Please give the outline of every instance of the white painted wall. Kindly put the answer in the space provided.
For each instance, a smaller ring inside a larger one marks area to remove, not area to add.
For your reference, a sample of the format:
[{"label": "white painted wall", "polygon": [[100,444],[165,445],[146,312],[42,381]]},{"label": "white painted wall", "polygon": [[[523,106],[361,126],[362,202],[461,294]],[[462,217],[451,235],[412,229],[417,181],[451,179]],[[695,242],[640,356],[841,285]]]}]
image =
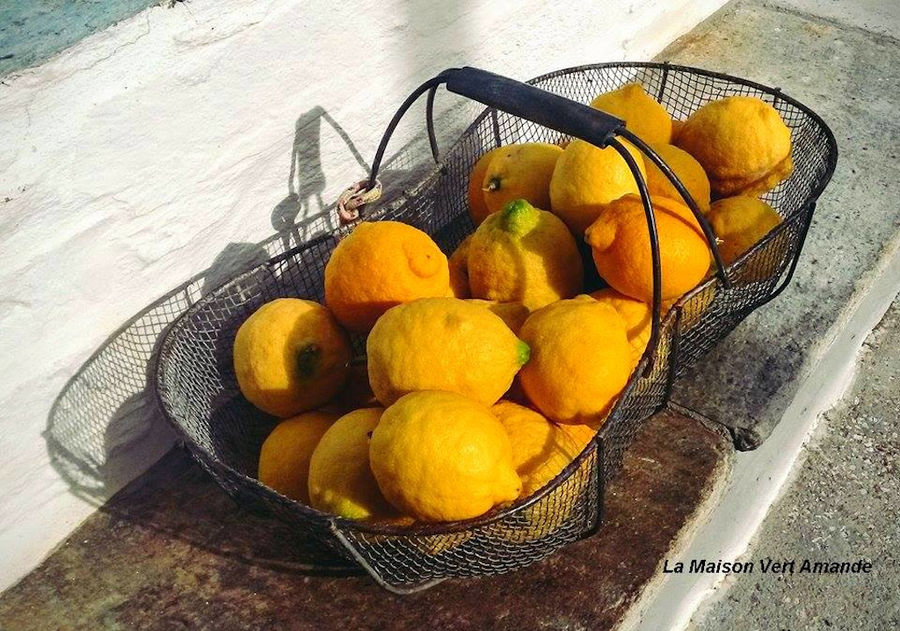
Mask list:
[{"label": "white painted wall", "polygon": [[[193,0],[170,9],[153,8],[89,38],[41,66],[4,79],[0,91],[0,359],[0,589],[25,574],[102,500],[156,459],[172,442],[165,429],[147,429],[147,415],[132,414],[126,424],[105,431],[106,445],[128,455],[127,466],[82,500],[51,465],[44,435],[51,406],[68,379],[113,332],[148,303],[212,263],[229,242],[256,243],[273,233],[271,214],[287,194],[296,120],[324,111],[345,130],[364,160],[370,160],[388,117],[413,87],[448,66],[475,64],[522,80],[561,67],[600,61],[648,58],[725,2],[721,0],[611,0],[604,2],[449,0],[440,3],[417,0],[363,0],[358,2]],[[327,203],[366,172],[332,127],[322,123],[319,175],[304,182]],[[444,116],[444,136],[459,131],[460,109]],[[422,127],[415,115],[393,146],[398,148]],[[96,396],[113,395],[105,384],[86,382]],[[445,112],[456,97],[443,96],[438,109]],[[101,433],[109,419],[97,418]]]}]

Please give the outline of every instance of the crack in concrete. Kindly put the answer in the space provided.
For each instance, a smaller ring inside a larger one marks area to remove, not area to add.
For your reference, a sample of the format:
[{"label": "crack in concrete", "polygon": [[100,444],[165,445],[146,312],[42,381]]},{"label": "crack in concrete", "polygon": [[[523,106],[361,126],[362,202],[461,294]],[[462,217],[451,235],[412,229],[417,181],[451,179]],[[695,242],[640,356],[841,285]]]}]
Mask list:
[{"label": "crack in concrete", "polygon": [[876,32],[866,28],[847,22],[833,18],[818,15],[801,10],[788,7],[772,2],[765,1],[760,4],[762,8],[774,11],[780,13],[797,17],[813,22],[821,24],[826,24],[837,28],[849,30],[864,34],[874,39],[880,43],[886,43],[896,46],[900,46],[900,38],[885,34]]}]

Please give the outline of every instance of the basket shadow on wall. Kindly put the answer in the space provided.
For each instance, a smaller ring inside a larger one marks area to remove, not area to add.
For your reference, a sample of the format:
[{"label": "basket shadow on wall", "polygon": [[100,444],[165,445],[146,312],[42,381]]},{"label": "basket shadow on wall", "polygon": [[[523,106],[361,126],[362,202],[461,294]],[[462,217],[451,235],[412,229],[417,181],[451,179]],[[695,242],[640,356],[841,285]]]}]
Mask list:
[{"label": "basket shadow on wall", "polygon": [[[171,506],[165,511],[135,510],[134,502],[106,501],[140,472],[161,458],[175,444],[175,436],[158,409],[153,389],[152,374],[156,353],[167,329],[188,307],[235,275],[337,227],[336,207],[323,199],[326,181],[321,159],[323,120],[328,126],[329,140],[339,143],[358,164],[362,173],[370,169],[343,128],[319,105],[297,118],[288,178],[288,195],[273,208],[270,219],[274,234],[260,243],[229,243],[218,254],[210,267],[162,296],[136,314],[106,340],[74,374],[54,401],[44,434],[52,466],[69,485],[74,494],[106,511],[200,546],[210,539],[203,526],[193,528],[177,515],[196,498],[187,493],[174,494],[173,498],[182,498],[181,506]],[[421,159],[427,152],[427,140],[419,135],[386,160],[384,174],[392,183],[408,181],[429,163]],[[259,550],[271,550],[275,547],[255,528]],[[198,493],[224,495],[210,485],[196,487]],[[244,547],[219,541],[217,552]],[[278,553],[278,558],[295,558],[298,542],[292,541],[293,554]],[[126,490],[133,497],[140,480]],[[206,479],[197,466],[184,465]],[[255,564],[261,561],[258,554],[248,554]],[[165,467],[173,457],[172,453],[160,462]],[[275,538],[280,529],[271,529]]]}]

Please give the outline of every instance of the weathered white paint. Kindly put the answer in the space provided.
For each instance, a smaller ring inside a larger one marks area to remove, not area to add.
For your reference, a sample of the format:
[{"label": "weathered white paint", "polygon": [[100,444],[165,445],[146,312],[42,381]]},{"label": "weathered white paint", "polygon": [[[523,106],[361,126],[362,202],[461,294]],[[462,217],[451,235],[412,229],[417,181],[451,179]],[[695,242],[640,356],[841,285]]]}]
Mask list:
[{"label": "weathered white paint", "polygon": [[[88,39],[41,66],[6,78],[0,86],[0,413],[0,589],[21,577],[94,508],[76,497],[50,465],[43,434],[52,402],[66,381],[102,342],[135,312],[188,277],[207,267],[229,242],[258,242],[272,233],[272,209],[286,196],[295,122],[305,114],[324,111],[344,128],[360,154],[369,160],[390,114],[413,87],[448,66],[472,64],[522,79],[558,68],[604,60],[647,59],[722,4],[723,0],[611,0],[604,3],[464,0],[435,3],[418,0],[333,2],[193,0],[170,9],[153,8]],[[320,167],[310,190],[329,203],[345,185],[361,178],[365,171],[339,135],[323,124]],[[116,430],[113,442],[134,451],[132,476],[148,465],[170,444],[167,434],[146,435],[145,428],[127,426]],[[398,148],[422,122],[415,116],[393,145]],[[457,130],[461,118],[445,115],[445,136]],[[103,491],[107,496],[123,482],[119,478]],[[438,99],[444,113],[453,96]]]}]

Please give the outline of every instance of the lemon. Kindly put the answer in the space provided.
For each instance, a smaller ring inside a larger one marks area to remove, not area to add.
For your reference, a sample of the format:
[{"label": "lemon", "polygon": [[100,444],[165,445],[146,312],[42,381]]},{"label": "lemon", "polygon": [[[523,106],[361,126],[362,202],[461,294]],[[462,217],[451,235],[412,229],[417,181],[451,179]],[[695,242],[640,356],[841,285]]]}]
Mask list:
[{"label": "lemon", "polygon": [[467,195],[469,212],[473,222],[477,227],[487,216],[490,212],[485,202],[483,188],[484,184],[485,174],[492,159],[503,151],[507,151],[505,147],[498,147],[484,153],[475,164],[470,174],[467,190]]},{"label": "lemon", "polygon": [[537,412],[514,402],[501,400],[490,409],[503,425],[510,439],[514,467],[522,483],[522,497],[528,496],[540,489],[558,475],[580,452],[577,442],[572,436]]},{"label": "lemon", "polygon": [[338,415],[316,411],[306,413],[280,422],[267,437],[261,448],[258,467],[258,478],[260,482],[289,498],[309,504],[308,480],[311,457],[321,438],[336,419]]},{"label": "lemon", "polygon": [[[665,144],[655,144],[651,146],[680,180],[702,211],[708,210],[710,202],[710,185],[709,180],[702,166],[687,152],[673,145]],[[682,203],[686,203],[675,187],[663,173],[651,160],[647,159],[645,163],[647,170],[647,183],[649,192],[655,196],[667,197]]]},{"label": "lemon", "polygon": [[468,250],[472,235],[467,235],[451,255],[448,260],[450,285],[454,296],[458,298],[468,298],[471,294],[469,285],[468,270]]},{"label": "lemon", "polygon": [[[572,140],[558,159],[550,184],[551,210],[562,219],[577,238],[581,237],[590,224],[599,216],[605,205],[629,193],[638,194],[637,184],[626,162],[613,146],[602,149],[581,140]],[[629,153],[633,156],[642,175],[647,177],[642,155],[631,144],[623,143]]]},{"label": "lemon", "polygon": [[520,372],[520,380],[526,396],[546,417],[561,423],[599,425],[626,383],[634,366],[631,347],[627,337],[625,321],[613,307],[587,296],[580,296],[573,299],[558,301],[532,313],[522,327],[521,335],[531,348],[531,358]]},{"label": "lemon", "polygon": [[[754,245],[763,239],[768,233],[782,222],[782,218],[771,206],[756,198],[744,196],[736,196],[719,200],[710,205],[709,220],[717,238],[721,240],[719,250],[726,264],[731,264]],[[750,270],[754,280],[761,280],[769,277],[775,273],[783,260],[783,246],[777,256],[770,256],[755,270]]]},{"label": "lemon", "polygon": [[646,92],[640,84],[630,83],[616,90],[599,95],[591,102],[591,106],[610,114],[625,121],[627,129],[633,132],[647,143],[671,143],[672,129],[672,120],[665,108]]},{"label": "lemon", "polygon": [[597,434],[597,430],[589,425],[579,424],[560,424],[558,427],[567,433],[576,446],[579,453],[584,450]]},{"label": "lemon", "polygon": [[469,284],[474,297],[505,302],[520,302],[530,309],[535,309],[557,300],[574,296],[581,290],[583,279],[582,261],[575,241],[563,222],[552,213],[537,209],[528,202],[520,199],[509,203],[502,212],[491,214],[473,234],[469,245],[468,258]]},{"label": "lemon", "polygon": [[[594,224],[586,232],[585,239],[590,246],[598,273],[612,287],[624,295],[649,303],[653,300],[652,262],[649,232],[644,209],[639,195],[630,195],[610,203]],[[652,202],[655,214],[659,244],[661,268],[661,291],[663,300],[677,298],[697,285],[705,276],[709,267],[710,257],[708,245],[691,211],[681,203],[663,197],[652,197]]]},{"label": "lemon", "polygon": [[632,349],[632,355],[635,366],[638,363],[645,350],[650,338],[652,325],[652,310],[649,304],[626,296],[610,288],[606,288],[589,294],[594,299],[612,306],[624,320],[626,328],[626,334]]},{"label": "lemon", "polygon": [[521,492],[521,483],[514,469],[510,441],[502,425],[487,407],[456,393],[436,391],[421,391],[408,394],[386,409],[372,435],[370,447],[370,466],[381,490],[390,503],[402,512],[422,521],[455,521],[479,516],[498,504],[514,500]]},{"label": "lemon", "polygon": [[479,299],[466,299],[469,303],[482,306],[501,318],[514,334],[518,335],[522,325],[529,315],[531,311],[523,304],[519,302],[501,302]]},{"label": "lemon", "polygon": [[358,409],[337,419],[322,436],[309,461],[308,483],[310,503],[313,508],[351,519],[373,519],[390,517],[395,512],[382,495],[369,466],[369,437],[376,427],[385,409],[378,407]]},{"label": "lemon", "polygon": [[427,234],[409,225],[392,221],[363,222],[339,243],[332,253],[325,268],[325,302],[343,325],[354,332],[367,332],[381,315],[392,306],[423,297],[452,295],[447,258]]},{"label": "lemon", "polygon": [[789,176],[792,170],[790,130],[774,107],[756,97],[733,96],[705,104],[690,116],[679,131],[677,144],[693,156],[703,167],[709,177],[712,189],[718,196],[750,195],[755,196],[767,191]]},{"label": "lemon", "polygon": [[523,199],[540,208],[550,208],[549,185],[557,160],[563,151],[558,145],[543,143],[523,143],[506,146],[490,159],[482,185],[485,204],[489,213],[495,213],[504,209],[509,202],[518,199]]},{"label": "lemon", "polygon": [[367,339],[369,381],[376,396],[383,405],[390,405],[406,393],[419,390],[442,390],[460,393],[486,405],[495,403],[510,386],[517,371],[528,359],[529,347],[516,337],[501,318],[482,307],[456,298],[427,298],[392,308],[380,318]]},{"label": "lemon", "polygon": [[347,375],[351,349],[348,337],[325,307],[312,301],[290,298],[283,298],[266,303],[251,315],[240,327],[236,335],[233,350],[234,369],[239,388],[247,400],[267,413],[284,418],[318,407],[333,397],[342,386]]}]

